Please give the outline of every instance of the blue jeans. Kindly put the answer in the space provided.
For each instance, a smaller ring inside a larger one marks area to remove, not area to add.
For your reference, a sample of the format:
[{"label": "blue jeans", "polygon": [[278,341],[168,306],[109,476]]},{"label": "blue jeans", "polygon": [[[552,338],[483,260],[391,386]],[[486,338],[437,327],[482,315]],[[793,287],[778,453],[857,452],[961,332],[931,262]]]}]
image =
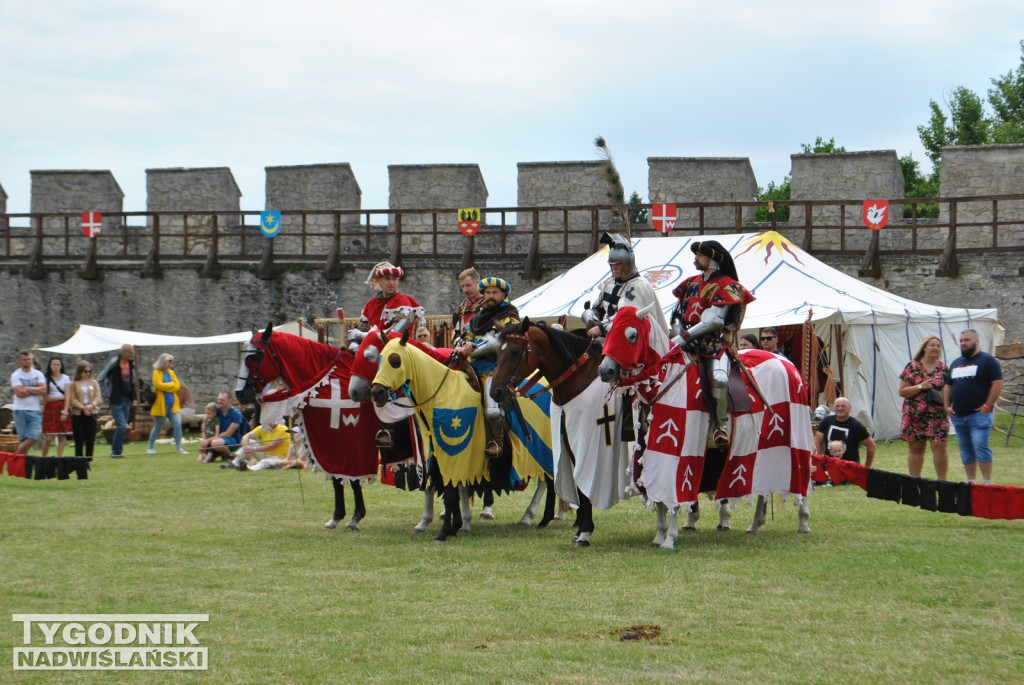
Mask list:
[{"label": "blue jeans", "polygon": [[131,402],[127,400],[119,404],[110,403],[109,408],[116,426],[111,447],[111,455],[122,455],[124,442],[127,432],[127,426],[129,421],[131,406]]},{"label": "blue jeans", "polygon": [[989,443],[990,434],[993,423],[993,414],[976,412],[967,416],[952,415],[951,420],[957,436],[962,462],[965,465],[977,462],[983,463],[992,462],[993,453]]},{"label": "blue jeans", "polygon": [[42,412],[34,410],[13,410],[13,416],[16,428],[16,433],[19,441],[23,441],[27,439],[36,440],[39,438],[42,425]]},{"label": "blue jeans", "polygon": [[[182,451],[182,423],[180,413],[172,413],[169,418],[173,429],[173,435],[177,451]],[[149,437],[149,450],[155,449],[155,441],[159,433],[168,417],[162,416],[154,416],[154,426]]]}]

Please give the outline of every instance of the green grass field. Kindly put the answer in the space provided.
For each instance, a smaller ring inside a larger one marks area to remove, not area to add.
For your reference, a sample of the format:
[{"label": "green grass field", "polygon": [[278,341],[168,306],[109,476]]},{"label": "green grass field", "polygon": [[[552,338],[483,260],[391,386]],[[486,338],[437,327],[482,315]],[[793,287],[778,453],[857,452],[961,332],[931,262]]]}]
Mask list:
[{"label": "green grass field", "polygon": [[[856,486],[819,489],[810,499],[812,534],[798,536],[795,507],[774,498],[774,517],[757,537],[743,534],[754,507],[739,505],[729,533],[717,532],[710,505],[697,533],[681,534],[675,551],[653,550],[654,516],[634,499],[597,516],[592,549],[573,549],[569,523],[555,521],[546,531],[515,525],[529,498],[526,492],[497,500],[495,521],[473,521],[473,532],[443,544],[432,543],[438,523],[425,535],[410,532],[419,518],[422,497],[375,484],[366,488],[368,515],[360,531],[324,530],[332,505],[331,485],[315,474],[290,471],[243,473],[197,464],[165,445],[152,457],[136,442],[125,460],[110,460],[104,445],[87,482],[0,478],[0,604],[6,613],[208,613],[211,620],[196,631],[211,663],[206,672],[13,672],[12,648],[21,642],[20,623],[0,631],[0,682],[411,683],[839,682],[968,683],[1024,682],[1024,521],[992,521],[923,511],[869,498]],[[996,435],[995,482],[1024,486],[1024,445],[1019,438],[1007,449]],[[893,471],[906,469],[905,445],[898,442],[881,446],[875,467]],[[639,624],[646,639],[622,641],[622,631]],[[951,444],[951,478],[963,478],[955,447]]]}]

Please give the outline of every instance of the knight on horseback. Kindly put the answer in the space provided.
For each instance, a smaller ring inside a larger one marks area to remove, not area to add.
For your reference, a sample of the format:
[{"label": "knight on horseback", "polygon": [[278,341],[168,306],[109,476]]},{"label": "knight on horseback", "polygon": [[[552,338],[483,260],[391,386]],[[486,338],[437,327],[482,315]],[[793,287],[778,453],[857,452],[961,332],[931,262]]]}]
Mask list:
[{"label": "knight on horseback", "polygon": [[504,439],[504,414],[501,407],[490,398],[491,380],[497,363],[498,335],[505,326],[519,322],[520,318],[517,308],[508,301],[512,286],[504,279],[492,276],[481,279],[476,287],[482,295],[480,307],[456,343],[455,352],[470,359],[473,368],[482,382],[482,392],[485,417],[491,436],[485,452],[490,459],[500,455]]},{"label": "knight on horseback", "polygon": [[695,255],[694,264],[701,273],[688,278],[672,291],[679,301],[671,317],[673,341],[703,361],[701,380],[714,401],[708,402],[712,425],[711,443],[720,449],[728,446],[731,442],[728,403],[729,393],[730,357],[727,353],[726,336],[741,327],[746,305],[756,298],[739,283],[735,265],[729,252],[717,240],[691,242],[690,248]]},{"label": "knight on horseback", "polygon": [[[591,338],[602,337],[607,333],[606,327],[620,306],[631,306],[641,309],[658,301],[655,292],[649,281],[639,273],[630,241],[619,234],[612,234],[604,232],[599,243],[609,245],[608,262],[612,275],[599,285],[593,306],[586,310],[582,317],[587,329],[587,333]],[[651,314],[664,332],[668,333],[668,327],[663,312],[657,304]]]},{"label": "knight on horseback", "polygon": [[[388,261],[383,261],[376,264],[371,270],[365,283],[380,291],[365,304],[359,319],[358,328],[349,332],[348,341],[356,346],[373,326],[382,332],[399,320],[404,319],[411,321],[417,326],[426,326],[425,309],[411,296],[399,290],[399,282],[404,276],[404,270]],[[376,436],[375,443],[379,449],[388,450],[394,447],[394,423],[384,423]]]}]

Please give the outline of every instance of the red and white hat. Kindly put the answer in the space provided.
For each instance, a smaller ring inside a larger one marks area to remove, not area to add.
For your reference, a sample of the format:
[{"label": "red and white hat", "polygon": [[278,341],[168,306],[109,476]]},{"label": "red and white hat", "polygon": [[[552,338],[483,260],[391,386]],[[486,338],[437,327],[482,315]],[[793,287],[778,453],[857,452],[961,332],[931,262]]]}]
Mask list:
[{"label": "red and white hat", "polygon": [[378,276],[396,276],[401,279],[404,275],[404,270],[400,267],[393,265],[388,261],[384,261],[375,265],[371,270],[366,282],[369,285],[380,288],[376,281]]}]

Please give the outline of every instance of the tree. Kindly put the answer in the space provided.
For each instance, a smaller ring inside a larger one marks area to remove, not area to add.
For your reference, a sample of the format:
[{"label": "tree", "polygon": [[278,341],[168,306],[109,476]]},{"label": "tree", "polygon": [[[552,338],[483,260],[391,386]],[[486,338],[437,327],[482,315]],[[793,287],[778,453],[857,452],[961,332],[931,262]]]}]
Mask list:
[{"label": "tree", "polygon": [[[648,220],[648,211],[645,209],[634,209],[630,208],[628,213],[631,225],[646,225]],[[627,207],[633,207],[644,204],[642,196],[637,191],[633,191],[627,202]]]},{"label": "tree", "polygon": [[994,87],[988,90],[988,100],[995,114],[992,122],[991,137],[993,143],[1024,143],[1024,39],[1020,43],[1022,53],[1020,63],[1015,71],[1011,71],[999,78],[990,79]]},{"label": "tree", "polygon": [[[905,192],[904,197],[911,198],[937,197],[939,193],[939,182],[937,174],[926,175],[921,172],[920,163],[909,154],[899,159],[903,173],[905,184]],[[927,203],[917,205],[917,216],[923,218],[935,218],[939,216],[939,207],[937,203]],[[912,209],[911,205],[905,205],[903,216],[912,217]]]},{"label": "tree", "polygon": [[821,136],[818,136],[813,144],[801,143],[801,154],[822,154],[846,152],[846,148],[842,146],[837,146],[833,137],[829,139],[826,143]]},{"label": "tree", "polygon": [[[758,202],[771,202],[788,201],[791,197],[791,177],[787,174],[779,186],[773,181],[769,182],[767,189],[759,187],[755,198]],[[755,211],[755,222],[772,222],[772,214],[767,206],[758,206]],[[790,206],[775,207],[776,221],[781,222],[788,222],[790,215]]]}]

